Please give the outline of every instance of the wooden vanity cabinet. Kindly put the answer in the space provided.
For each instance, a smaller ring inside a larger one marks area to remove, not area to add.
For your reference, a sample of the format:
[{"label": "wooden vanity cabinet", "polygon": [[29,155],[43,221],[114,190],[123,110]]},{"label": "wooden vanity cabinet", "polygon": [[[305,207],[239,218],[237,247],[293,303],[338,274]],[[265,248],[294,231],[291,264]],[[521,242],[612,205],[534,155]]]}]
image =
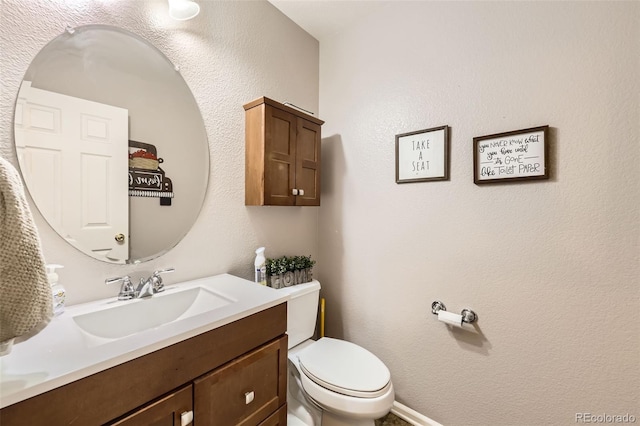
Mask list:
[{"label": "wooden vanity cabinet", "polygon": [[245,105],[245,205],[315,206],[320,206],[321,148],[321,126],[324,121],[268,98],[262,97]]},{"label": "wooden vanity cabinet", "polygon": [[[1,426],[102,425],[134,426],[161,425],[180,425],[183,412],[194,411],[194,425],[263,426],[286,425],[286,386],[287,364],[286,302],[108,369],[4,408],[0,412]],[[246,395],[253,391],[253,398]]]}]

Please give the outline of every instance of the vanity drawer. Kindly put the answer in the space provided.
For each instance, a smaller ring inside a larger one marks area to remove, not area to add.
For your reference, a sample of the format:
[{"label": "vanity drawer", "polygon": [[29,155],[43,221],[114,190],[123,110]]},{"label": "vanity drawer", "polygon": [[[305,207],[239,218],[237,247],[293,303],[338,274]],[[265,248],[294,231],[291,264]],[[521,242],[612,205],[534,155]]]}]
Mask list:
[{"label": "vanity drawer", "polygon": [[192,386],[188,385],[157,400],[116,421],[108,423],[108,426],[133,426],[146,425],[150,426],[171,425],[177,425],[181,423],[182,416],[192,412]]},{"label": "vanity drawer", "polygon": [[287,404],[281,407],[274,413],[258,425],[260,426],[287,426]]},{"label": "vanity drawer", "polygon": [[194,413],[198,426],[217,425],[233,425],[254,426],[259,424],[286,403],[287,335],[284,336],[232,361],[226,365],[194,380]]}]

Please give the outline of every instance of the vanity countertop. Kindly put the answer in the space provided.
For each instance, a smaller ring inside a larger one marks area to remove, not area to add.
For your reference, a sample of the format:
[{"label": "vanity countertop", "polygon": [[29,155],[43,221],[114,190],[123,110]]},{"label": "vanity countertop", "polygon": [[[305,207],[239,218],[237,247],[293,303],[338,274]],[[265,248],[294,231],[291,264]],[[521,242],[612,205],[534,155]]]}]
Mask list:
[{"label": "vanity countertop", "polygon": [[74,317],[98,310],[130,303],[145,303],[146,300],[118,301],[115,297],[83,304],[68,306],[63,314],[53,318],[44,330],[27,340],[14,345],[10,354],[0,357],[0,409],[5,407],[155,351],[230,323],[284,302],[288,299],[286,293],[256,284],[250,281],[227,274],[223,274],[166,286],[166,293],[197,287],[216,292],[233,302],[206,312],[184,318],[116,339],[102,339],[89,335],[76,324]]}]

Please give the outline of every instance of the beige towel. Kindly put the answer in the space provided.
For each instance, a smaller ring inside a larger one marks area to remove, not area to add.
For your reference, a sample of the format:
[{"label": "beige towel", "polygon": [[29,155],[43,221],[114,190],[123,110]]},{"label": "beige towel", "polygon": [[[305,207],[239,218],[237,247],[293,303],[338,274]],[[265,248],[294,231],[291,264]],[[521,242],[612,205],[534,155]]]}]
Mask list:
[{"label": "beige towel", "polygon": [[7,160],[0,158],[0,345],[9,349],[13,338],[35,332],[44,327],[52,318],[52,293],[48,283],[40,241],[26,197],[19,173]]}]

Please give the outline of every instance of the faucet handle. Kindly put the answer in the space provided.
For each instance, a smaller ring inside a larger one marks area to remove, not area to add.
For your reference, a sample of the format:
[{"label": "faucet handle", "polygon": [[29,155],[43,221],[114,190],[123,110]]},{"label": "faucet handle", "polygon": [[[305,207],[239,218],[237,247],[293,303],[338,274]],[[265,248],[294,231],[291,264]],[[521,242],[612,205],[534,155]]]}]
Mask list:
[{"label": "faucet handle", "polygon": [[105,279],[105,284],[109,285],[118,282],[122,282],[122,286],[118,295],[118,300],[127,300],[135,298],[135,290],[133,285],[128,275],[125,276]]},{"label": "faucet handle", "polygon": [[164,285],[161,277],[160,274],[166,273],[170,273],[175,271],[175,268],[171,267],[169,268],[155,271],[152,276],[151,278],[153,285],[154,291],[155,293],[164,291]]}]

